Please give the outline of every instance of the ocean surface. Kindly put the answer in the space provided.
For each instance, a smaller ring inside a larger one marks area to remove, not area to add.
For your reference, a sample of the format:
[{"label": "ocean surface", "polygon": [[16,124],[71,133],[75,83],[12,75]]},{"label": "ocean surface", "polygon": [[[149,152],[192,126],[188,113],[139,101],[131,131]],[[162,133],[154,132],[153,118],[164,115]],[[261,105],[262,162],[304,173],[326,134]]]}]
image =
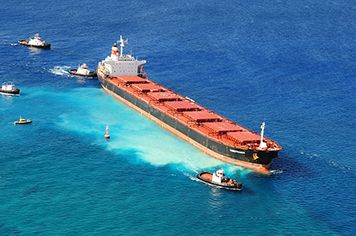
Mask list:
[{"label": "ocean surface", "polygon": [[[0,82],[12,81],[22,90],[19,97],[0,96],[0,235],[356,235],[356,13],[356,6],[352,0],[250,1],[188,1],[184,0],[160,1],[18,1],[2,1],[0,5]],[[102,90],[97,80],[75,78],[68,75],[64,70],[86,62],[92,69],[110,53],[111,47],[121,34],[130,41],[125,51],[148,61],[145,68],[150,78],[257,132],[262,121],[266,122],[266,135],[284,146],[279,158],[273,161],[274,174],[269,177],[257,175],[247,170],[225,164],[207,156],[109,95]],[[237,193],[212,188],[196,181],[195,175],[201,171],[212,171],[223,167],[229,176],[239,179],[244,185],[243,191]],[[52,44],[51,50],[38,50],[16,45],[17,40],[26,38],[38,32],[44,39]],[[32,119],[33,123],[27,126],[14,126],[12,122],[21,116]],[[103,137],[106,125],[110,125],[111,141],[106,141]]]}]

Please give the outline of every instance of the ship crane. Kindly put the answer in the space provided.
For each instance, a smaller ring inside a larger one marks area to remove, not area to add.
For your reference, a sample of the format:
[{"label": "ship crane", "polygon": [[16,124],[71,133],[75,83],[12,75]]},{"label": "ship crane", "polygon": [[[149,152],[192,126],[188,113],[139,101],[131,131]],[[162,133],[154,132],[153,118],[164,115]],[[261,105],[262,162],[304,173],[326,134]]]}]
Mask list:
[{"label": "ship crane", "polygon": [[267,148],[267,144],[263,141],[264,136],[265,122],[262,122],[261,127],[261,133],[260,137],[261,136],[259,148],[263,149]]},{"label": "ship crane", "polygon": [[124,40],[122,37],[122,35],[120,35],[120,41],[119,39],[120,47],[120,57],[124,56],[123,55],[123,50],[126,43],[127,46],[128,42],[128,39]]}]

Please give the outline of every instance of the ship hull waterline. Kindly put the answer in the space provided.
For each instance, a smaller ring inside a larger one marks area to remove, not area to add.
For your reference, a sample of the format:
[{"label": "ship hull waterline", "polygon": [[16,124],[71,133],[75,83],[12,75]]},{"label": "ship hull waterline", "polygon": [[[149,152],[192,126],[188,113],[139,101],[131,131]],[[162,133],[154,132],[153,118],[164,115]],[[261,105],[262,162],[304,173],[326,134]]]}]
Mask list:
[{"label": "ship hull waterline", "polygon": [[19,45],[23,45],[24,46],[36,48],[43,49],[50,49],[51,45],[52,44],[46,43],[43,45],[36,45],[28,44],[30,43],[26,40],[19,40],[18,43]]},{"label": "ship hull waterline", "polygon": [[210,149],[171,126],[134,104],[127,100],[108,88],[108,84],[113,88],[119,89],[121,92],[125,92],[105,78],[103,78],[98,74],[99,81],[101,85],[106,92],[125,104],[157,123],[162,127],[194,146],[203,152],[210,156],[227,163],[249,169],[255,172],[268,175],[272,173],[268,170],[272,159],[277,156],[277,152],[269,152],[266,157],[266,152],[255,152],[248,150],[236,150],[237,152],[241,152],[243,153],[239,159],[247,159],[247,152],[251,156],[255,153],[264,158],[266,163],[265,164],[253,163],[248,160],[247,161],[241,160],[227,156]]}]

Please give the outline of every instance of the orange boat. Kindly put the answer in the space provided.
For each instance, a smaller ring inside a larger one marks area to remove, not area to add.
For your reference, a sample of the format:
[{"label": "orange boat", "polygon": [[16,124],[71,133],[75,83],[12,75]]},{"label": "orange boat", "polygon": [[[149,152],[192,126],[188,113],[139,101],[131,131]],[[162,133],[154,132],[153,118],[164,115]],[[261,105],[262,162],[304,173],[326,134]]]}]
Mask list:
[{"label": "orange boat", "polygon": [[220,188],[231,190],[238,191],[242,190],[242,184],[235,180],[229,178],[224,175],[224,171],[221,169],[214,172],[216,173],[203,172],[197,175],[197,178],[202,182],[208,185]]},{"label": "orange boat", "polygon": [[160,125],[209,155],[230,164],[241,166],[263,174],[270,174],[269,167],[273,159],[277,157],[281,147],[278,143],[264,136],[265,123],[261,124],[261,133],[259,134],[248,129],[224,117],[201,106],[191,99],[178,94],[148,79],[141,66],[147,62],[144,60],[138,60],[131,55],[126,55],[122,52],[127,41],[120,36],[120,52],[116,42],[113,47],[111,55],[99,62],[97,71],[98,79],[105,91]]}]

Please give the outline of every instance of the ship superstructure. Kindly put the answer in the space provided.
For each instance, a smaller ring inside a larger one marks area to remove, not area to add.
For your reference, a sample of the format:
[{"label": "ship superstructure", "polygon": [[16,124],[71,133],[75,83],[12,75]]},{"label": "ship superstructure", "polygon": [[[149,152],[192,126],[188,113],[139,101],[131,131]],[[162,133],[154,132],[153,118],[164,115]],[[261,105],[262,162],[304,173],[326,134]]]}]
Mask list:
[{"label": "ship superstructure", "polygon": [[30,38],[28,43],[30,44],[28,45],[37,46],[43,46],[46,44],[44,43],[46,42],[42,41],[41,37],[38,33],[36,34],[31,38]]},{"label": "ship superstructure", "polygon": [[98,64],[97,75],[102,86],[107,92],[159,124],[164,128],[175,134],[211,156],[228,163],[244,167],[262,173],[269,173],[268,169],[273,158],[277,157],[281,147],[274,141],[264,137],[265,123],[261,124],[261,134],[258,134],[227,119],[201,106],[191,99],[180,95],[148,79],[146,75],[143,71],[143,65],[147,62],[144,60],[138,60],[131,55],[125,55],[123,51],[127,41],[120,36],[119,44],[120,50],[115,42],[111,53],[112,54]]},{"label": "ship superstructure", "polygon": [[99,68],[102,73],[111,77],[126,76],[136,76],[141,75],[139,70],[141,65],[145,64],[147,62],[144,60],[136,60],[133,56],[128,54],[126,55],[123,53],[124,47],[128,42],[128,40],[123,40],[122,36],[120,36],[119,45],[120,43],[120,53],[116,43],[113,45],[111,55],[106,58],[106,59],[99,63]]}]

